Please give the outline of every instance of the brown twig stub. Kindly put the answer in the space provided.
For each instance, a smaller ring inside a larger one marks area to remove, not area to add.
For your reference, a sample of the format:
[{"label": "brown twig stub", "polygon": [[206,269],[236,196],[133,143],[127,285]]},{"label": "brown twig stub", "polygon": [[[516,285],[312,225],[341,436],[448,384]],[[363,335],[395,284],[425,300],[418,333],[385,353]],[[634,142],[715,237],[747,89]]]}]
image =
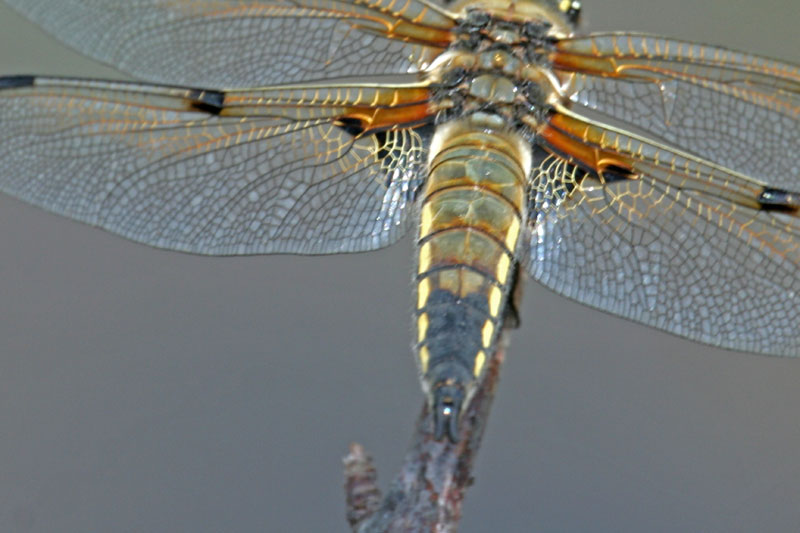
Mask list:
[{"label": "brown twig stub", "polygon": [[343,459],[345,475],[345,485],[347,512],[347,519],[354,530],[366,519],[374,514],[380,506],[381,498],[381,492],[377,484],[377,473],[371,458],[360,444],[354,443],[350,445],[349,454]]},{"label": "brown twig stub", "polygon": [[409,532],[455,532],[461,515],[461,506],[466,490],[472,483],[472,467],[480,445],[498,380],[499,371],[505,353],[501,347],[492,359],[482,382],[460,421],[461,431],[459,442],[454,444],[445,439],[438,441],[433,438],[433,424],[432,415],[426,403],[417,422],[413,438],[400,471],[392,483],[383,500],[370,516],[362,514],[361,519],[354,523],[350,517],[356,514],[357,509],[351,508],[350,475],[347,486],[348,518],[354,531],[362,533]]}]

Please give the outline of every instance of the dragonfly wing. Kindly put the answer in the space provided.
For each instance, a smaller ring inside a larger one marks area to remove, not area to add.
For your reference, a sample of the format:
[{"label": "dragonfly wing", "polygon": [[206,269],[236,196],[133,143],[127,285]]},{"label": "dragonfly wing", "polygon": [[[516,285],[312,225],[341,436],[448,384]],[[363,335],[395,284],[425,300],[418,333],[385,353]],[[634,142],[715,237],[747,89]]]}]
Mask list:
[{"label": "dragonfly wing", "polygon": [[408,72],[430,57],[435,57],[449,42],[449,30],[455,23],[420,0],[363,2],[352,0],[134,0],[123,2],[99,0],[6,0],[8,4],[75,49],[139,78],[154,82],[219,88],[264,86],[289,81]]},{"label": "dragonfly wing", "polygon": [[552,154],[541,158],[531,178],[530,237],[526,266],[533,277],[553,290],[591,306],[698,341],[727,348],[778,355],[800,356],[800,217],[800,198],[796,193],[764,185],[737,172],[686,153],[562,110],[554,116],[543,132],[543,144]]},{"label": "dragonfly wing", "polygon": [[643,132],[648,137],[684,150],[777,187],[798,188],[800,170],[800,67],[742,52],[641,34],[611,33],[558,41],[552,58],[555,68],[572,77],[571,96],[577,110],[597,112],[602,121],[624,125],[624,129]]},{"label": "dragonfly wing", "polygon": [[315,253],[353,252],[379,248],[396,241],[406,230],[409,209],[425,159],[425,141],[416,130],[403,128],[403,119],[396,117],[397,129],[370,132],[367,123],[388,109],[369,107],[384,100],[397,103],[422,98],[423,102],[405,102],[403,110],[423,114],[425,90],[359,85],[354,86],[268,89],[234,94],[128,83],[46,78],[16,77],[0,79],[0,190],[47,209],[157,247],[202,254]]}]

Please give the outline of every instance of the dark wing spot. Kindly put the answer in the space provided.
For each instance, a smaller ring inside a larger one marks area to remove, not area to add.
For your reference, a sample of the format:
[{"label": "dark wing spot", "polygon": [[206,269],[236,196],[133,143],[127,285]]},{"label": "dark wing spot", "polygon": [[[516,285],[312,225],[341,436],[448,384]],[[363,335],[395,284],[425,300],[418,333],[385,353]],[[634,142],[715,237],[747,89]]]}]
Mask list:
[{"label": "dark wing spot", "polygon": [[800,193],[793,192],[777,188],[765,187],[759,196],[758,201],[762,209],[767,210],[790,212],[796,212],[800,207]]},{"label": "dark wing spot", "polygon": [[0,89],[16,88],[23,87],[29,87],[34,85],[36,77],[31,75],[16,75],[12,76],[4,76],[0,77]]},{"label": "dark wing spot", "polygon": [[190,109],[199,111],[214,115],[219,115],[224,107],[224,93],[220,91],[210,90],[192,89],[188,98]]},{"label": "dark wing spot", "polygon": [[603,167],[602,170],[602,177],[606,184],[625,180],[637,179],[637,175],[629,169],[618,165],[611,164]]},{"label": "dark wing spot", "polygon": [[361,120],[351,117],[346,116],[335,119],[335,125],[347,133],[354,137],[357,137],[364,133],[365,129],[365,124]]}]

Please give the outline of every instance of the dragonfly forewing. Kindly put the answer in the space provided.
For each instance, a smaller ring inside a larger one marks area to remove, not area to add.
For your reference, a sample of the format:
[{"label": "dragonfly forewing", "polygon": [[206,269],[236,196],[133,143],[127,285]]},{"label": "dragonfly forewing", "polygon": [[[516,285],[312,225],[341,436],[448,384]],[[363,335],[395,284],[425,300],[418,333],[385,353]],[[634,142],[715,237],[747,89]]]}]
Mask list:
[{"label": "dragonfly forewing", "polygon": [[9,4],[52,34],[79,51],[144,80],[155,82],[215,88],[252,87],[335,77],[407,73],[427,63],[448,45],[454,21],[419,0],[366,2],[342,0],[273,0],[265,1],[233,0],[142,0],[134,2],[121,2],[66,0],[5,0]]}]

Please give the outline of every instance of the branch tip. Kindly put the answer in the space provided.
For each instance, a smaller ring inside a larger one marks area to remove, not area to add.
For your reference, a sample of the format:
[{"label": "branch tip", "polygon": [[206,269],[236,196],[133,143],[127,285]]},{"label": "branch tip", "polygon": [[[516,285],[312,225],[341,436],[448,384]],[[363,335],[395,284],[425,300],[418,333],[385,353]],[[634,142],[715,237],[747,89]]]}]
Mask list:
[{"label": "branch tip", "polygon": [[381,492],[377,484],[377,472],[371,457],[367,453],[363,446],[357,443],[352,443],[349,448],[349,453],[343,459],[345,477],[346,511],[347,520],[355,531],[360,524],[373,515],[380,506],[381,498]]}]

